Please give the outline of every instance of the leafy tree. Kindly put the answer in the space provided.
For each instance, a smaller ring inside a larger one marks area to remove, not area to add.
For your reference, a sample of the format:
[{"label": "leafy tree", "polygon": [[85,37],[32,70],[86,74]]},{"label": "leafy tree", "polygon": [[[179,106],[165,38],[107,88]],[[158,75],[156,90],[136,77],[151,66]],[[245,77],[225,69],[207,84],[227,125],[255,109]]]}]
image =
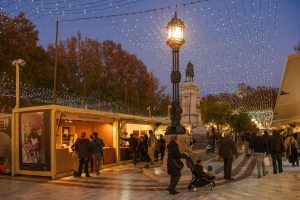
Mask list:
[{"label": "leafy tree", "polygon": [[[51,80],[51,68],[48,64],[48,59],[44,50],[38,43],[38,32],[35,26],[31,21],[26,18],[24,13],[21,13],[16,16],[12,18],[3,13],[0,13],[0,74],[7,74],[9,78],[14,80],[15,74],[15,69],[12,65],[12,61],[20,58],[26,61],[26,64],[24,68],[21,68],[21,81],[29,84],[34,85],[45,87],[49,87],[49,80]],[[39,74],[39,77],[34,75]]]},{"label": "leafy tree", "polygon": [[[78,34],[59,43],[58,78],[57,82],[61,92],[66,91],[84,96],[94,97],[100,101],[113,102],[119,102],[123,104],[125,112],[131,112],[133,108],[137,112],[146,115],[148,106],[151,106],[154,115],[167,115],[167,107],[169,100],[165,87],[161,87],[158,80],[152,72],[148,72],[146,66],[136,56],[125,51],[121,45],[109,40],[102,41],[86,38],[82,38],[80,32]],[[54,63],[55,48],[53,44],[49,44],[47,51],[48,55],[51,59],[51,62]]]},{"label": "leafy tree", "polygon": [[[116,103],[124,107],[125,112],[148,115],[147,107],[151,106],[153,114],[166,116],[169,102],[169,97],[166,93],[166,87],[161,87],[158,80],[153,73],[148,71],[147,68],[142,61],[138,59],[136,55],[129,53],[123,49],[121,45],[109,40],[101,41],[84,37],[79,32],[75,36],[59,41],[58,48],[57,89],[58,95],[62,95],[67,94],[80,97],[81,101],[85,102],[87,97],[91,97],[100,106],[99,102]],[[7,81],[11,80],[15,80],[15,68],[11,66],[13,60],[20,58],[26,61],[26,66],[21,69],[21,80],[23,84],[27,84],[31,87],[53,89],[53,79],[55,52],[55,48],[54,44],[49,44],[46,50],[38,44],[38,32],[34,24],[22,13],[12,18],[3,13],[0,13],[0,78]],[[6,105],[7,99],[1,96],[0,103],[0,107],[12,107],[12,105]],[[32,101],[27,99],[20,102],[24,105],[38,104],[40,102]]]},{"label": "leafy tree", "polygon": [[202,121],[206,124],[212,123],[216,125],[217,127],[217,131],[219,134],[220,128],[221,126],[227,124],[229,121],[232,111],[231,106],[228,104],[224,102],[217,101],[212,98],[206,97],[208,98],[204,98],[201,102],[200,105],[202,117]]},{"label": "leafy tree", "polygon": [[252,122],[252,118],[251,117],[248,113],[241,111],[237,113],[231,115],[229,122],[230,126],[232,127],[235,132],[239,134],[247,132],[252,132],[256,130],[257,128],[257,126]]}]

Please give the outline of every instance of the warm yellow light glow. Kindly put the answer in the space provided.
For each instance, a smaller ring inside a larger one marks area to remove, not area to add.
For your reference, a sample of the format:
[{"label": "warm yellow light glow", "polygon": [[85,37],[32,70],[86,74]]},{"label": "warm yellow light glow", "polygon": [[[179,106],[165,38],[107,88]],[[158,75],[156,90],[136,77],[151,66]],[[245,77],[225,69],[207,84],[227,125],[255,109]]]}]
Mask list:
[{"label": "warm yellow light glow", "polygon": [[170,26],[168,30],[168,36],[169,40],[170,38],[175,39],[183,39],[183,28],[178,26]]}]

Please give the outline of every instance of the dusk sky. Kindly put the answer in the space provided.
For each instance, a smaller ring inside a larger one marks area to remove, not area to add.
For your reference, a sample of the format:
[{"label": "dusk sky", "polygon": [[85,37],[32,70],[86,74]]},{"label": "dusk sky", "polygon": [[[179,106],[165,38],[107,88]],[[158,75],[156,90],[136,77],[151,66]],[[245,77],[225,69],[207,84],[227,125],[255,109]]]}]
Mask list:
[{"label": "dusk sky", "polygon": [[[200,86],[202,95],[220,92],[228,92],[236,90],[237,84],[243,82],[253,87],[263,85],[279,87],[286,56],[295,52],[294,47],[300,40],[300,0],[209,0],[205,1],[187,0],[74,0],[38,0],[30,1],[0,0],[1,9],[13,16],[21,10],[35,23],[40,34],[40,42],[45,48],[49,42],[53,43],[55,39],[55,21],[58,17],[60,21],[59,39],[64,39],[73,35],[79,31],[85,36],[102,40],[109,39],[121,43],[126,50],[137,55],[160,80],[161,84],[167,87],[170,92],[171,49],[165,44],[166,36],[166,25],[176,10],[179,18],[183,19],[186,25],[185,36],[186,42],[180,50],[180,67],[182,74],[182,81],[186,80],[184,70],[189,60],[194,64],[195,80]],[[157,8],[159,10],[121,16],[110,16],[124,13],[131,13],[137,11],[144,11]],[[110,17],[98,18],[109,15]]]}]

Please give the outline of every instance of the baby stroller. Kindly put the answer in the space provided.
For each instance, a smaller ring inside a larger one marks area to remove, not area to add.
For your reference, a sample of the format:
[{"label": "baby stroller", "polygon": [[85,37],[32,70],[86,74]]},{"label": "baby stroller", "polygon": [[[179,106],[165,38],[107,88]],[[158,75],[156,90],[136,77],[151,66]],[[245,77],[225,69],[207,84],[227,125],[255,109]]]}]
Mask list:
[{"label": "baby stroller", "polygon": [[209,186],[212,191],[215,187],[215,182],[212,180],[215,179],[199,172],[199,170],[198,170],[190,157],[186,157],[186,163],[187,167],[191,170],[192,174],[192,181],[191,179],[189,186],[188,184],[188,189],[191,190],[196,187],[198,187]]},{"label": "baby stroller", "polygon": [[208,144],[206,148],[206,153],[213,153],[214,152],[213,148],[211,144]]}]

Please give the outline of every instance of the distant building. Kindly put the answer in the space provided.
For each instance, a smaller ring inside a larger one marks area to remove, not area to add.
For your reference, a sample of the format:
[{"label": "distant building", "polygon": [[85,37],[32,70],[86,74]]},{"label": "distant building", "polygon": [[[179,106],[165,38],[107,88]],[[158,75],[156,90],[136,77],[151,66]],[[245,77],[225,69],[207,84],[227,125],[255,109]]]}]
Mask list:
[{"label": "distant building", "polygon": [[241,98],[245,97],[252,89],[252,88],[244,83],[239,83],[238,86],[236,93],[237,96]]}]

